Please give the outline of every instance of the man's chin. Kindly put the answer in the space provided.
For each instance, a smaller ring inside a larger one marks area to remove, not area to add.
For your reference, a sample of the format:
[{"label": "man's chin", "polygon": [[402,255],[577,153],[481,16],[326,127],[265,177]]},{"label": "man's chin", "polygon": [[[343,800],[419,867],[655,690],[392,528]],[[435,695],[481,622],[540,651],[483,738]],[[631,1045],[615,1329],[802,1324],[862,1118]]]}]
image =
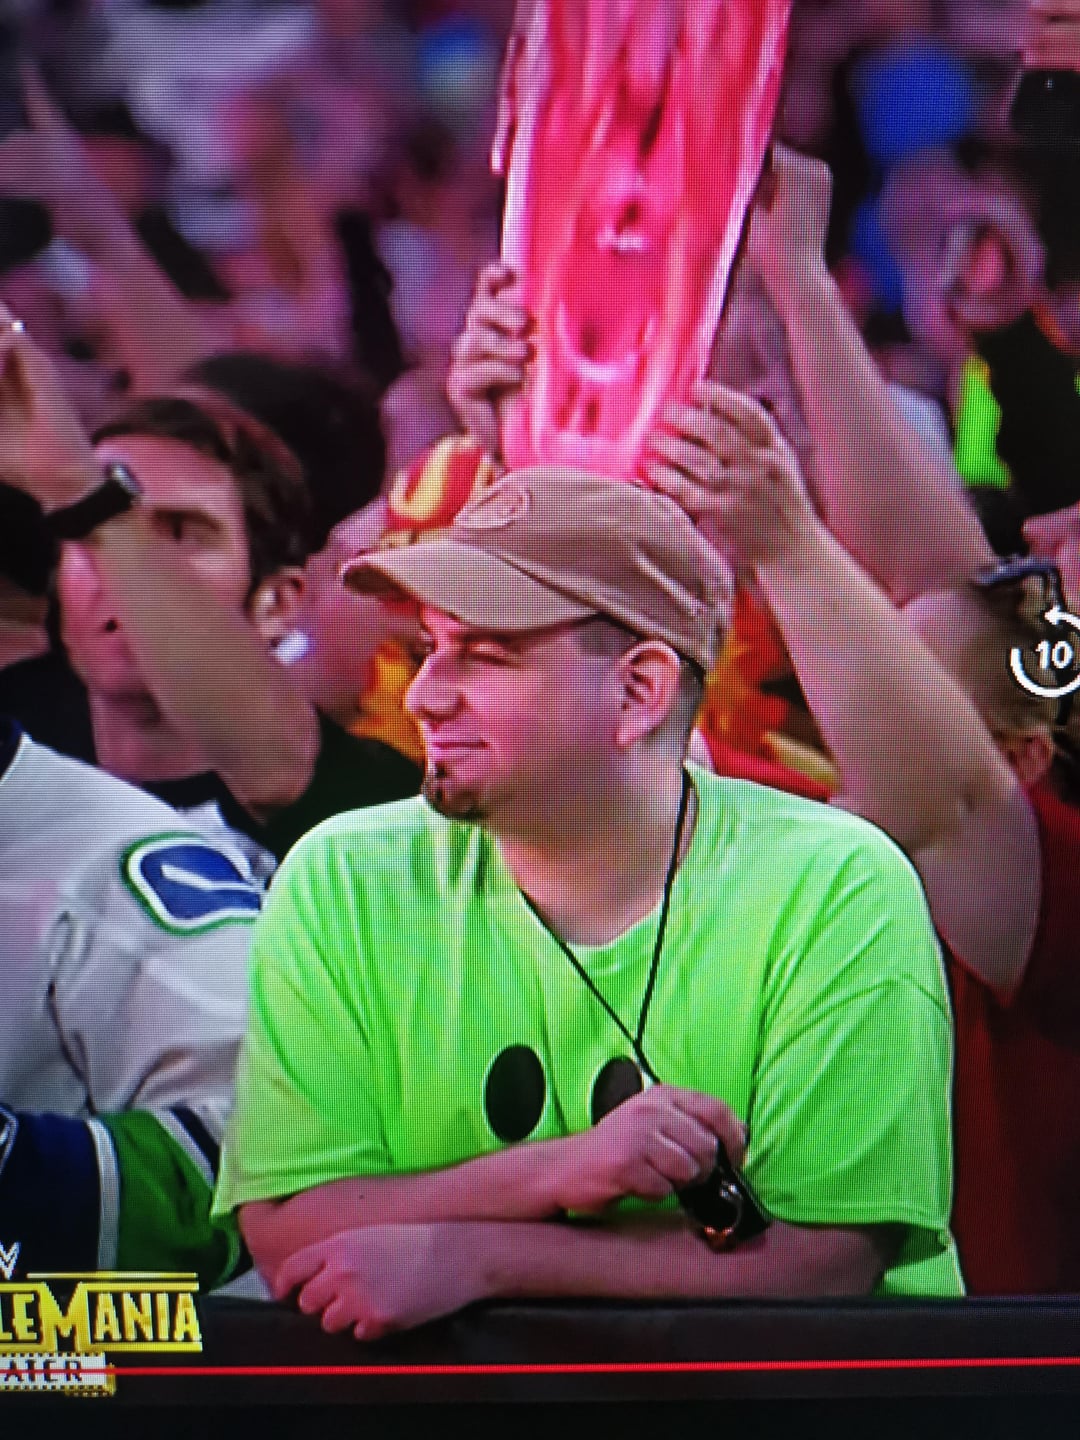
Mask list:
[{"label": "man's chin", "polygon": [[457,784],[451,780],[442,768],[429,766],[425,772],[421,793],[431,807],[446,818],[468,823],[482,824],[486,814],[480,795],[474,788]]}]

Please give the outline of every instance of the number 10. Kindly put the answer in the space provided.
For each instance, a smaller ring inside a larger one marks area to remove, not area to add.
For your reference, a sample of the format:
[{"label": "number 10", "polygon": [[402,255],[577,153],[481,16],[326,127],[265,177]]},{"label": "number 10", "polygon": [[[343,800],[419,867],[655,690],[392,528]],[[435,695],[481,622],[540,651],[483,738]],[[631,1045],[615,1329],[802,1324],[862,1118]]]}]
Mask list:
[{"label": "number 10", "polygon": [[1048,641],[1043,641],[1036,647],[1036,651],[1039,656],[1042,670],[1046,672],[1052,669],[1059,672],[1067,670],[1072,666],[1075,656],[1074,647],[1066,641],[1060,641],[1053,645]]}]

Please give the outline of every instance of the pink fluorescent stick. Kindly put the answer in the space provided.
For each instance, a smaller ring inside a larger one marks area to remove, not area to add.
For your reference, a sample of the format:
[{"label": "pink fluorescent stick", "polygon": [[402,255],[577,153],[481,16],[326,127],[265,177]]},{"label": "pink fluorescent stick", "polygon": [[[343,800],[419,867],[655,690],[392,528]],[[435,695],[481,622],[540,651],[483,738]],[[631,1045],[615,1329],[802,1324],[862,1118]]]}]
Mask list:
[{"label": "pink fluorescent stick", "polygon": [[536,359],[526,391],[504,406],[502,449],[510,468],[541,463],[569,464],[628,479],[637,478],[642,445],[664,403],[685,397],[705,374],[734,259],[769,144],[781,85],[791,0],[519,0],[515,30],[507,53],[493,166],[508,182],[502,256],[520,276],[527,305],[536,319]]}]

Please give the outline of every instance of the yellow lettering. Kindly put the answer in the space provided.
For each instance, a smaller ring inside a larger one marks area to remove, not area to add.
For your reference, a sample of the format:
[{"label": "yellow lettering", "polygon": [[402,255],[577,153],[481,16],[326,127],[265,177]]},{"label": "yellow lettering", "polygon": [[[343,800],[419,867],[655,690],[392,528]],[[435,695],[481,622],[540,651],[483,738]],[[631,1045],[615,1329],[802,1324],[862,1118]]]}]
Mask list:
[{"label": "yellow lettering", "polygon": [[5,1297],[10,1295],[10,1291],[0,1288],[0,1342],[13,1342],[15,1337],[5,1326],[4,1316],[4,1312],[6,1308],[4,1303]]},{"label": "yellow lettering", "polygon": [[73,1348],[77,1351],[87,1351],[90,1347],[90,1327],[88,1294],[85,1283],[80,1281],[76,1286],[66,1310],[62,1311],[47,1285],[41,1285],[38,1290],[42,1347],[45,1351],[56,1351],[58,1337],[73,1340]]},{"label": "yellow lettering", "polygon": [[107,1339],[120,1342],[121,1338],[120,1322],[113,1297],[107,1291],[97,1294],[93,1339],[95,1344]]},{"label": "yellow lettering", "polygon": [[152,1295],[148,1292],[139,1292],[137,1306],[135,1298],[130,1292],[125,1292],[122,1297],[122,1309],[124,1338],[126,1342],[133,1343],[141,1337],[136,1332],[140,1332],[142,1340],[151,1342],[155,1339],[152,1306]]},{"label": "yellow lettering", "polygon": [[28,1313],[29,1307],[35,1304],[38,1298],[35,1292],[16,1293],[12,1298],[12,1324],[16,1341],[23,1343],[37,1343],[38,1337],[35,1326],[35,1317]]},{"label": "yellow lettering", "polygon": [[177,1297],[173,1338],[174,1342],[190,1341],[201,1345],[201,1336],[197,1314],[192,1297],[189,1293],[180,1293]]},{"label": "yellow lettering", "polygon": [[170,1329],[169,1320],[169,1296],[167,1292],[158,1292],[156,1296],[157,1335],[158,1341],[167,1341]]}]

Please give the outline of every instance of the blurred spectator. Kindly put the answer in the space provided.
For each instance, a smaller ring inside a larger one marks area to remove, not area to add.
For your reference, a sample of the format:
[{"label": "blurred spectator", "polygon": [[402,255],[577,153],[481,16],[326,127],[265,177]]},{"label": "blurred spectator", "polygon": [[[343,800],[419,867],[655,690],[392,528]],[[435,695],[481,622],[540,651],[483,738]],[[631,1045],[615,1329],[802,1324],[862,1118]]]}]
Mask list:
[{"label": "blurred spectator", "polygon": [[195,832],[169,807],[130,786],[36,744],[0,716],[0,964],[5,984],[0,1030],[0,1202],[7,1242],[18,1241],[21,1267],[31,1270],[195,1271],[204,1289],[221,1285],[247,1264],[236,1227],[210,1224],[209,1207],[240,1038],[245,1028],[249,929],[260,908],[261,891],[241,853]]},{"label": "blurred spectator", "polygon": [[[68,411],[54,373],[30,341],[8,330],[8,397],[0,439],[7,457],[3,473],[52,508],[100,483],[100,461],[127,464],[142,486],[142,499],[125,515],[62,547],[57,583],[62,641],[88,693],[92,755],[101,765],[187,808],[206,805],[278,855],[317,818],[337,809],[412,793],[419,779],[413,765],[375,741],[355,741],[319,716],[269,649],[290,633],[303,589],[303,565],[312,547],[310,509],[298,462],[273,434],[209,391],[184,391],[135,401],[96,434],[96,460]],[[5,672],[2,689],[10,709],[32,702],[36,661]],[[20,366],[30,411],[13,401],[12,364]],[[72,705],[62,721],[70,734],[80,709]]]},{"label": "blurred spectator", "polygon": [[277,434],[300,463],[312,507],[310,542],[314,551],[321,548],[337,524],[378,498],[386,477],[386,449],[373,387],[354,371],[339,365],[291,362],[256,352],[225,352],[198,363],[187,372],[186,379],[219,392]]},{"label": "blurred spectator", "polygon": [[801,484],[796,459],[765,410],[732,391],[717,406],[712,446],[729,458],[723,469],[686,450],[657,481],[741,567],[752,569],[784,634],[807,696],[842,775],[838,803],[877,823],[904,848],[922,877],[935,923],[953,957],[953,992],[957,1026],[957,1236],[968,1287],[977,1294],[1075,1292],[1080,1284],[1074,1213],[1080,1189],[1080,1138],[1072,1096],[1080,1079],[1077,1044],[1080,1001],[1071,916],[1072,877],[1080,854],[1080,815],[1050,776],[1057,734],[1073,758],[1076,752],[1055,705],[1027,696],[1008,674],[1007,651],[1015,645],[1031,656],[1048,629],[1015,602],[968,589],[919,599],[902,617],[820,523]]},{"label": "blurred spectator", "polygon": [[[373,735],[363,703],[378,685],[377,665],[400,665],[415,641],[416,616],[347,590],[338,580],[342,564],[378,543],[386,518],[386,504],[379,498],[384,486],[386,447],[372,389],[349,371],[323,365],[290,363],[252,353],[218,355],[193,368],[189,378],[217,389],[275,431],[301,463],[313,508],[312,552],[305,566],[304,585],[293,627],[277,653],[289,663],[294,678],[320,713],[356,735]],[[413,755],[415,738],[403,713],[388,737]]]},{"label": "blurred spectator", "polygon": [[1072,0],[1028,0],[1026,22],[1023,28],[1023,54],[1025,69],[1080,70],[1080,2]]},{"label": "blurred spectator", "polygon": [[395,318],[410,358],[443,377],[454,339],[460,331],[479,266],[498,250],[498,191],[483,152],[465,150],[449,128],[432,118],[418,122],[401,137],[400,164],[394,167],[390,196],[393,217],[381,227],[379,249],[394,279],[393,305]]},{"label": "blurred spectator", "polygon": [[[151,197],[141,162],[146,158],[137,150],[97,152],[101,171],[117,186],[115,194],[94,168],[92,143],[81,139],[33,72],[23,79],[28,128],[16,129],[0,142],[0,194],[38,203],[46,210],[54,238],[38,265],[37,283],[75,329],[99,366],[145,384],[162,383],[215,345],[215,328],[208,314],[187,303],[145,247],[125,204],[154,231],[153,210],[143,206]],[[37,329],[36,316],[24,315]]]},{"label": "blurred spectator", "polygon": [[861,134],[867,153],[878,166],[887,167],[924,148],[952,143],[968,132],[974,116],[973,86],[962,60],[942,44],[920,39],[881,47],[862,57],[852,73],[852,84]]}]

